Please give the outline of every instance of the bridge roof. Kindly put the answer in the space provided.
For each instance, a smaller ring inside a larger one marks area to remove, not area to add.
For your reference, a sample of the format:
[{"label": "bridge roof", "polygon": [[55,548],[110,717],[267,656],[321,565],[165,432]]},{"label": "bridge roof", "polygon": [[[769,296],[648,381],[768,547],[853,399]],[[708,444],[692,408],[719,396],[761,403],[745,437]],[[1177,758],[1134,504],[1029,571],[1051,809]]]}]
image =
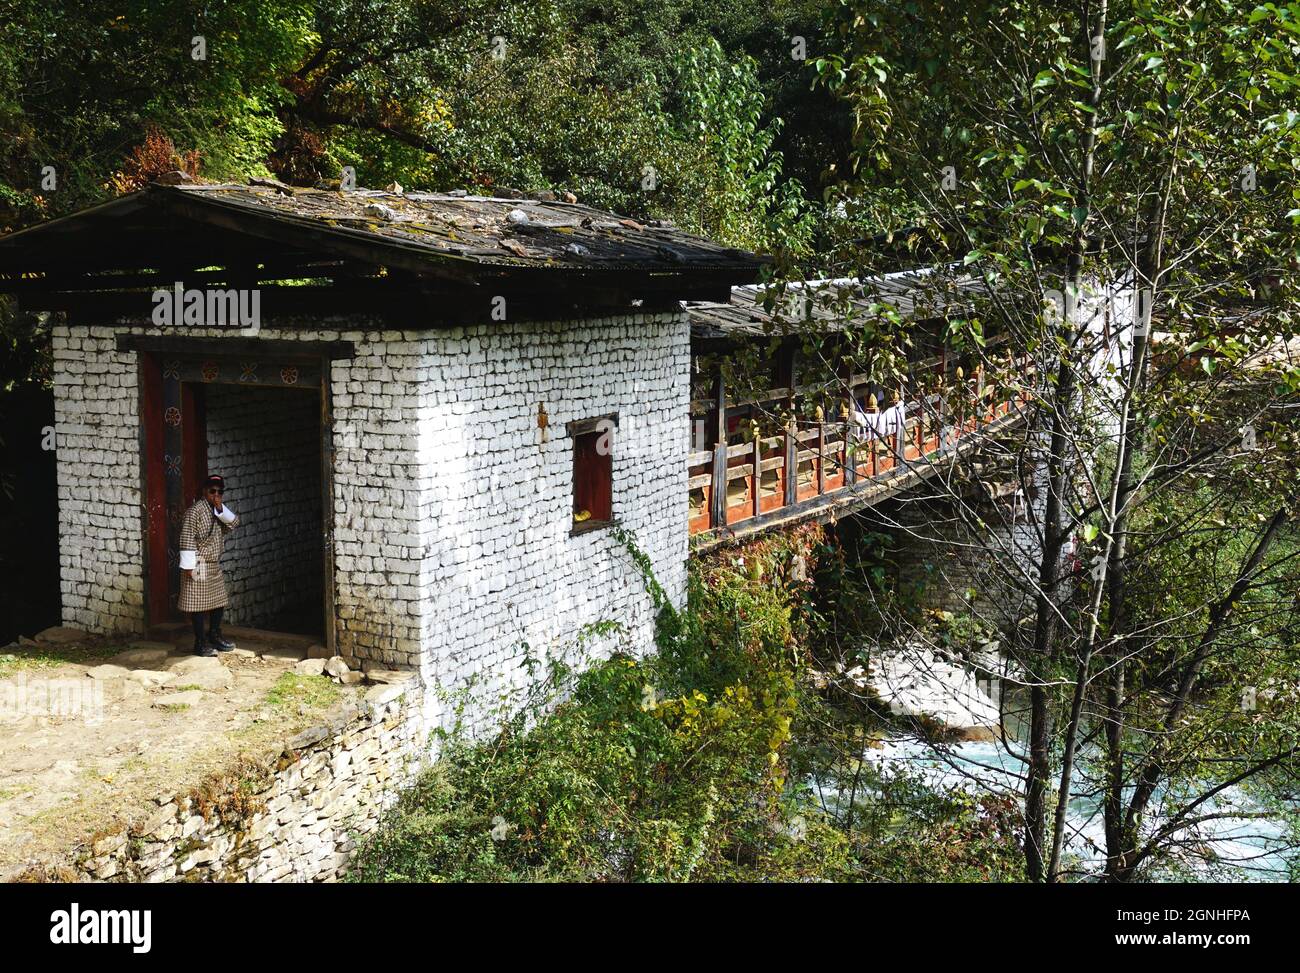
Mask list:
[{"label": "bridge roof", "polygon": [[783,298],[773,298],[769,308],[765,286],[750,284],[732,287],[729,302],[686,302],[695,338],[760,337],[789,333],[811,325],[814,330],[826,332],[845,330],[862,320],[893,310],[907,320],[926,320],[970,312],[976,297],[987,292],[987,284],[979,277],[952,267],[918,269],[870,278],[813,279],[789,284]]}]

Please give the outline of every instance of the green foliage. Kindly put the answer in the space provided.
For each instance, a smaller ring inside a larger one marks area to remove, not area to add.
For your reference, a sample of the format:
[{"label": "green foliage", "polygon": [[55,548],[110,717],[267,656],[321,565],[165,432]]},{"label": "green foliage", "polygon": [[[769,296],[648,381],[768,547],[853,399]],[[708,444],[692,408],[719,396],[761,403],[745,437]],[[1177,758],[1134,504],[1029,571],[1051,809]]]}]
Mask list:
[{"label": "green foliage", "polygon": [[819,529],[811,528],[698,560],[692,570],[688,608],[660,616],[676,626],[656,655],[641,661],[621,654],[577,674],[554,670],[542,693],[512,715],[493,739],[477,742],[454,736],[445,740],[440,761],[419,779],[360,850],[352,878],[361,881],[777,881],[983,877],[998,874],[1007,846],[1000,811],[954,794],[936,795],[915,781],[868,773],[889,810],[862,814],[859,788],[857,818],[826,812],[790,774],[816,766],[820,781],[835,780],[846,739],[830,739],[823,704],[807,688],[807,645],[818,619],[805,605],[809,582],[795,565],[821,545]]},{"label": "green foliage", "polygon": [[677,193],[685,223],[721,240],[767,253],[785,247],[794,258],[806,256],[813,224],[800,184],[782,179],[783,156],[773,148],[782,123],[778,118],[763,126],[764,98],[758,84],[756,61],[746,56],[732,63],[715,40],[690,53],[680,64],[678,86],[681,106],[675,117],[685,148],[693,151],[694,164],[679,167],[683,183]]},{"label": "green foliage", "polygon": [[495,739],[486,745],[455,738],[446,741],[440,764],[404,800],[380,834],[366,846],[356,877],[407,880],[515,879],[684,881],[753,877],[794,880],[841,867],[844,841],[820,824],[794,838],[787,834],[784,758],[797,699],[791,652],[794,625],[784,593],[732,567],[720,567],[692,581],[692,605],[668,651],[644,661],[619,655],[579,673],[553,672],[543,694],[513,715]]},{"label": "green foliage", "polygon": [[[181,150],[198,150],[209,179],[235,179],[266,170],[261,166],[282,126],[277,113],[288,98],[280,80],[304,57],[311,40],[311,4],[239,0],[205,6],[177,0],[161,3],[77,4],[52,17],[48,5],[28,0],[5,0],[0,11],[6,30],[0,40],[0,77],[11,83],[0,84],[0,195],[9,203],[5,223],[22,223],[35,217],[61,214],[105,197],[111,191],[110,178],[151,129],[163,130]],[[41,185],[42,166],[54,166],[59,183],[53,191]],[[192,38],[202,36],[207,44],[206,59],[195,60]]]}]

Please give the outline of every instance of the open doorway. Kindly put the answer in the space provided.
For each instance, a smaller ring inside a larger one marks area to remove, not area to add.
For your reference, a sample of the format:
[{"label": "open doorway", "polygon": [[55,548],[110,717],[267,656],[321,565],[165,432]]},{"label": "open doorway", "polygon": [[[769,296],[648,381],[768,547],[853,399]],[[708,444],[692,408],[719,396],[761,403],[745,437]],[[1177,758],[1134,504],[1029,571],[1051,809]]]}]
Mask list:
[{"label": "open doorway", "polygon": [[214,384],[203,388],[208,470],[225,477],[226,499],[240,517],[240,526],[227,538],[222,563],[230,603],[225,616],[232,625],[323,637],[323,594],[320,405],[316,390],[250,387]]},{"label": "open doorway", "polygon": [[227,537],[222,563],[229,603],[223,620],[230,625],[305,636],[329,643],[328,546],[324,522],[325,470],[321,372],[319,363],[282,364],[260,369],[245,358],[151,355],[143,356],[142,417],[144,430],[148,568],[148,620],[152,626],[186,620],[176,607],[179,590],[178,550],[180,518],[198,496],[198,485],[208,472],[220,473],[226,481],[226,500],[240,517],[239,527]]}]

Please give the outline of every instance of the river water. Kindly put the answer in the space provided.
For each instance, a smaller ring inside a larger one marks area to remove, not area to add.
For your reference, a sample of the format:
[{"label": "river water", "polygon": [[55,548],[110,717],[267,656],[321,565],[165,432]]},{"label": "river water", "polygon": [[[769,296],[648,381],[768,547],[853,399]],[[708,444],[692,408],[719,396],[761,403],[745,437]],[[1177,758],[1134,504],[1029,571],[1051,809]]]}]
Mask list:
[{"label": "river water", "polygon": [[[1263,810],[1260,804],[1239,788],[1230,788],[1203,807],[1201,813],[1230,815],[1205,823],[1187,836],[1199,839],[1187,845],[1187,871],[1176,877],[1185,880],[1252,882],[1288,881],[1288,859],[1295,854],[1289,850],[1285,825],[1274,819],[1243,816]],[[864,759],[886,772],[907,770],[936,788],[959,787],[977,794],[1019,794],[1024,764],[1000,742],[969,742],[938,747],[915,739],[892,739],[881,748],[866,751]],[[1104,833],[1100,800],[1076,796],[1069,805],[1064,859],[1072,859],[1080,880],[1097,874],[1104,860]],[[1147,825],[1148,829],[1161,823],[1161,793],[1156,793]],[[1156,873],[1152,879],[1175,877]]]},{"label": "river water", "polygon": [[[1032,578],[1038,558],[1038,535],[1034,524],[1042,521],[1046,493],[1041,465],[1021,480],[1028,505],[1006,511],[982,507],[984,532],[994,539],[981,546],[952,519],[944,503],[901,504],[864,512],[858,520],[861,526],[890,536],[886,568],[901,581],[899,592],[914,584],[915,595],[926,607],[972,612],[997,627],[1026,613],[1030,597],[999,580],[1018,575],[1008,567],[1017,564]],[[1267,809],[1246,790],[1234,786],[1197,809],[1197,816],[1222,815],[1183,832],[1179,868],[1152,869],[1151,879],[1257,882],[1289,881],[1291,870],[1300,867],[1300,856],[1285,823],[1279,817],[1255,817]],[[971,742],[936,745],[909,736],[887,739],[882,747],[866,750],[864,759],[885,769],[906,770],[935,788],[961,788],[975,794],[993,794],[1022,800],[1026,728],[1022,722],[1026,702],[1012,680],[1001,682],[1003,723],[1009,742]],[[1076,795],[1069,804],[1064,858],[1078,879],[1096,876],[1104,863],[1104,828],[1100,796]],[[1149,809],[1143,830],[1148,835],[1181,806],[1170,795],[1158,790]],[[966,601],[971,593],[998,592],[997,599]],[[1088,790],[1076,771],[1074,791]],[[835,803],[834,795],[823,794],[827,805]],[[1080,763],[1093,754],[1082,752]]]}]

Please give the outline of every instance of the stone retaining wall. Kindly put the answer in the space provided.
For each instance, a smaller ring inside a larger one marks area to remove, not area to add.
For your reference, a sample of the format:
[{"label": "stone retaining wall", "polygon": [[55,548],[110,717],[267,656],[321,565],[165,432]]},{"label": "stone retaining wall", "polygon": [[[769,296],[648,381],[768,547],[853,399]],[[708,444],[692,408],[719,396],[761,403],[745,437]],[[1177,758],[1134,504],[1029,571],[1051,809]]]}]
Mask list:
[{"label": "stone retaining wall", "polygon": [[421,692],[414,680],[401,685],[375,685],[359,703],[348,703],[285,742],[282,752],[242,763],[184,795],[162,797],[124,831],[94,838],[72,856],[73,865],[40,877],[90,881],[333,881],[343,877],[357,839],[375,831],[381,814],[428,763],[428,735],[421,714]]}]

